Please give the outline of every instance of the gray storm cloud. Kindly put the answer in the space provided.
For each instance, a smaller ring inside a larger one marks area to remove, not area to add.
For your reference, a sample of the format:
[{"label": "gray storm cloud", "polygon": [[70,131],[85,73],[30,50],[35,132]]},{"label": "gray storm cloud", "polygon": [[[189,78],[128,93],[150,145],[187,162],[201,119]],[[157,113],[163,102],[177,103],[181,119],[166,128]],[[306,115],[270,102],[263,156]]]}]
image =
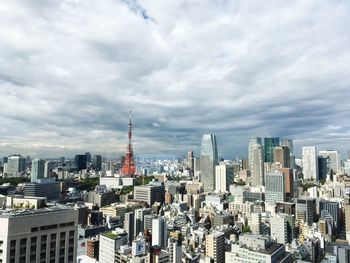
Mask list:
[{"label": "gray storm cloud", "polygon": [[198,153],[201,135],[205,133],[217,133],[220,155],[225,157],[246,156],[248,137],[253,136],[277,136],[295,139],[297,149],[304,145],[315,145],[321,148],[334,148],[344,151],[350,148],[350,105],[347,100],[350,94],[350,33],[348,29],[350,6],[348,1],[221,1],[118,1],[114,0],[96,1],[36,1],[0,0],[0,156],[16,152],[40,156],[72,155],[78,152],[90,151],[111,155],[120,154],[125,151],[127,136],[128,108],[133,109],[135,153],[158,153],[182,155],[191,149]]}]

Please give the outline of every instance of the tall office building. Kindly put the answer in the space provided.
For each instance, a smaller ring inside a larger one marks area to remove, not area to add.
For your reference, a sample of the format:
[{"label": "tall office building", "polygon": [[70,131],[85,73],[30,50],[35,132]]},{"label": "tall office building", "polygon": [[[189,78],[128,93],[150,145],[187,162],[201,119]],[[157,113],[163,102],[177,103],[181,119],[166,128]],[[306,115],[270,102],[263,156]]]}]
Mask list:
[{"label": "tall office building", "polygon": [[266,174],[265,193],[265,200],[267,203],[274,204],[278,202],[284,202],[285,200],[285,175],[281,172],[270,172]]},{"label": "tall office building", "polygon": [[323,157],[328,157],[329,159],[329,167],[332,172],[333,170],[333,173],[338,173],[341,167],[341,159],[339,151],[335,150],[321,150],[323,151],[319,151],[319,155]]},{"label": "tall office building", "polygon": [[252,186],[256,187],[265,185],[264,178],[264,163],[263,146],[258,144],[256,144],[251,148],[252,152],[252,156],[250,161],[251,165]]},{"label": "tall office building", "polygon": [[281,168],[290,168],[291,166],[290,162],[291,162],[289,146],[276,146],[273,151],[274,153],[274,161],[275,163],[279,163]]},{"label": "tall office building", "polygon": [[329,157],[318,156],[318,172],[316,180],[318,181],[322,180],[326,180],[327,176],[327,175],[329,172]]},{"label": "tall office building", "polygon": [[43,179],[45,176],[45,160],[36,158],[32,160],[31,175],[31,182],[37,182],[39,178],[40,179]]},{"label": "tall office building", "polygon": [[152,246],[159,246],[163,249],[166,249],[167,247],[167,227],[164,218],[160,217],[156,218],[155,217],[152,221]]},{"label": "tall office building", "polygon": [[92,161],[93,166],[96,172],[97,171],[101,171],[102,169],[102,156],[100,155],[94,155]]},{"label": "tall office building", "polygon": [[218,154],[217,149],[216,136],[213,134],[204,134],[202,138],[201,149],[200,165],[200,169],[201,183],[202,181],[204,191],[210,192],[214,191],[215,187],[215,166],[217,165],[218,161]]},{"label": "tall office building", "polygon": [[272,163],[274,159],[273,154],[274,153],[273,151],[275,147],[279,146],[279,139],[278,137],[275,137],[271,138],[264,138],[264,156],[265,162],[270,163]]},{"label": "tall office building", "polygon": [[106,232],[99,235],[99,262],[102,263],[109,263],[120,262],[118,261],[117,260],[117,252],[120,247],[126,245],[128,242],[128,238],[126,233],[124,232],[108,231],[110,232]]},{"label": "tall office building", "polygon": [[170,239],[169,249],[170,259],[169,263],[181,263],[182,261],[182,247],[180,243],[179,245],[179,241],[173,238]]},{"label": "tall office building", "polygon": [[87,168],[87,155],[76,155],[75,158],[75,163],[78,170],[79,171],[83,170]]},{"label": "tall office building", "polygon": [[287,201],[294,197],[294,188],[293,173],[293,169],[289,168],[280,168],[276,170],[284,174],[285,180],[285,185],[286,201]]},{"label": "tall office building", "polygon": [[50,178],[51,176],[52,171],[54,167],[54,163],[49,161],[45,161],[44,178]]},{"label": "tall office building", "polygon": [[165,186],[160,184],[155,184],[153,185],[145,185],[135,186],[134,189],[134,199],[139,201],[143,201],[152,206],[154,202],[157,202],[164,203],[165,199]]},{"label": "tall office building", "polygon": [[314,221],[314,220],[316,213],[316,203],[315,199],[311,198],[298,198],[296,201],[296,219],[299,225],[301,222],[308,223],[310,226]]},{"label": "tall office building", "polygon": [[[251,137],[248,144],[248,164],[249,168],[248,169],[252,171],[253,169],[253,150],[256,146],[257,145],[262,145],[262,142],[260,137]],[[243,167],[242,169],[244,169]]]},{"label": "tall office building", "polygon": [[216,166],[215,175],[215,190],[219,192],[225,192],[229,190],[229,185],[233,184],[233,167],[223,162],[220,163],[220,164]]},{"label": "tall office building", "polygon": [[188,166],[190,170],[190,171],[194,171],[194,158],[193,151],[189,151],[187,157]]},{"label": "tall office building", "polygon": [[139,233],[143,233],[144,229],[144,219],[145,215],[147,215],[151,214],[152,211],[151,208],[141,208],[135,210],[135,218],[134,231],[134,235],[135,237],[139,235]]},{"label": "tall office building", "polygon": [[325,200],[321,200],[319,203],[319,209],[321,217],[321,218],[325,219],[330,222],[334,230],[337,234],[340,229],[340,219],[341,215],[340,204],[337,202]]},{"label": "tall office building", "polygon": [[206,236],[205,244],[206,250],[205,248],[205,253],[206,257],[210,258],[214,263],[224,263],[225,261],[225,236],[223,232],[217,231],[215,230]]},{"label": "tall office building", "polygon": [[69,207],[60,206],[56,207],[45,208],[34,210],[0,211],[0,262],[61,262],[65,263],[72,262],[76,262],[77,250],[78,212]]},{"label": "tall office building", "polygon": [[304,147],[302,148],[303,156],[303,171],[304,179],[309,180],[316,180],[318,172],[318,168],[316,151],[316,147]]},{"label": "tall office building", "polygon": [[276,239],[277,243],[284,244],[291,243],[295,235],[295,219],[294,215],[286,214],[278,214],[273,217],[272,216],[270,220],[271,236],[272,238]]},{"label": "tall office building", "polygon": [[124,228],[126,232],[128,235],[129,244],[130,246],[132,242],[134,237],[134,231],[135,217],[135,213],[133,212],[127,212],[126,214],[125,212],[124,223]]},{"label": "tall office building", "polygon": [[295,153],[294,152],[293,141],[290,139],[282,139],[281,144],[281,146],[288,146],[291,154]]},{"label": "tall office building", "polygon": [[23,157],[19,155],[11,155],[13,156],[9,156],[7,162],[7,167],[6,171],[7,175],[12,176],[18,176],[25,171],[25,165],[26,159]]}]

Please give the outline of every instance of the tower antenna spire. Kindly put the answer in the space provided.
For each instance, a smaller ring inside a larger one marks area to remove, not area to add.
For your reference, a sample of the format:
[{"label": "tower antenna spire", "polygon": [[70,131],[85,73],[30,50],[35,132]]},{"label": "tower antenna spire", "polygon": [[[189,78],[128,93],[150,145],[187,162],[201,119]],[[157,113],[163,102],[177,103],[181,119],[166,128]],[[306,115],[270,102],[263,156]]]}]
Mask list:
[{"label": "tower antenna spire", "polygon": [[131,108],[129,108],[129,115],[128,134],[128,141],[127,150],[125,156],[125,161],[123,165],[122,170],[123,175],[130,177],[134,177],[136,168],[135,167],[133,155],[132,142],[132,125],[131,112]]}]

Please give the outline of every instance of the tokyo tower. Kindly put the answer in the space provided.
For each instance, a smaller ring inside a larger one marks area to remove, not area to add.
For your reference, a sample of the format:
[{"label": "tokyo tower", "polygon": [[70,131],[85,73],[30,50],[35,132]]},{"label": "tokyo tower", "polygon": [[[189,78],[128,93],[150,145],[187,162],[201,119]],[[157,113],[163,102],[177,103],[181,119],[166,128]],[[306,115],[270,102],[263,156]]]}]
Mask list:
[{"label": "tokyo tower", "polygon": [[135,174],[136,168],[134,162],[132,144],[132,129],[131,114],[131,110],[130,108],[129,115],[128,134],[128,143],[127,150],[125,156],[125,161],[122,168],[122,174],[129,177],[133,177]]}]

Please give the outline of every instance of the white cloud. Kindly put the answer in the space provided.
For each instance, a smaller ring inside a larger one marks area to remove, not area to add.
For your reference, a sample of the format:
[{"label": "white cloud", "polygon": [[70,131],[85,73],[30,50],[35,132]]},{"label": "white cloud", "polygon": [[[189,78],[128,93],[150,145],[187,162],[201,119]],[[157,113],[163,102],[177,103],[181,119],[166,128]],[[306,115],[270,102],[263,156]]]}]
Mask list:
[{"label": "white cloud", "polygon": [[114,0],[96,1],[62,1],[6,0],[0,2],[0,122],[1,154],[8,154],[14,151],[42,155],[73,154],[78,151],[86,151],[119,154],[125,150],[128,108],[132,106],[135,132],[135,152],[156,152],[181,154],[189,149],[198,149],[202,132],[216,132],[221,153],[226,156],[246,152],[247,139],[252,135],[290,137],[296,139],[297,147],[306,141],[343,150],[349,148],[350,128],[348,121],[350,105],[345,102],[349,95],[350,35],[348,31],[350,4],[346,2],[295,1],[290,3],[277,1],[118,1]]}]

